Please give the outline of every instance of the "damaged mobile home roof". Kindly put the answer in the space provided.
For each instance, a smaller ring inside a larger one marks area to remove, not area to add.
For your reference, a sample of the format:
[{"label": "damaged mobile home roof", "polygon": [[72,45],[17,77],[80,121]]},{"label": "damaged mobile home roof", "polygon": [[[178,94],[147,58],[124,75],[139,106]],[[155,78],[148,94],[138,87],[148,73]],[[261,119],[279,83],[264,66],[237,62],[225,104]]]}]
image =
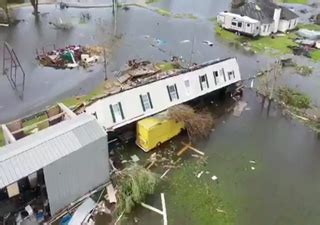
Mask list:
[{"label": "damaged mobile home roof", "polygon": [[277,5],[269,0],[257,0],[254,2],[249,2],[245,4],[238,8],[234,8],[230,11],[233,13],[250,17],[251,18],[255,19],[263,23],[271,23],[273,22],[274,10],[278,8],[282,9],[281,10],[281,19],[286,20],[290,20],[300,17],[295,13],[293,12],[289,9],[285,7]]},{"label": "damaged mobile home roof", "polygon": [[1,148],[0,149],[0,188],[3,188],[31,174],[64,157],[80,149],[88,144],[106,137],[106,133],[99,125],[93,116],[84,114],[83,114],[71,120],[67,120],[32,135],[26,137]]}]

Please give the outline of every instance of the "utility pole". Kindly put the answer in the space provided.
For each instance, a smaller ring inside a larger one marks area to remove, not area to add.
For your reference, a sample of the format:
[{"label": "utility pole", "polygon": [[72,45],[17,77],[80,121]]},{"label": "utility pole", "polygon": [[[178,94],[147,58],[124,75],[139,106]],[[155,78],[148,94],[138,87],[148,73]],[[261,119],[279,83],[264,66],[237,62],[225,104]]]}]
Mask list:
[{"label": "utility pole", "polygon": [[192,65],[194,50],[194,45],[195,37],[193,34],[193,37],[191,49],[191,53],[189,65],[190,67]]},{"label": "utility pole", "polygon": [[107,59],[106,54],[106,50],[104,47],[104,69],[105,75],[104,79],[105,81],[108,80],[107,73]]}]

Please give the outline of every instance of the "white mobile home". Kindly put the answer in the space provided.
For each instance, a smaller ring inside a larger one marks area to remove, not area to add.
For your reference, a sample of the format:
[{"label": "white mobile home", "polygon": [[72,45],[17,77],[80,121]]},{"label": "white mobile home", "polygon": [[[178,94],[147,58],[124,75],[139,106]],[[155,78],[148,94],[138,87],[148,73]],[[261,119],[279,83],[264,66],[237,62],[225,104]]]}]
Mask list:
[{"label": "white mobile home", "polygon": [[[259,35],[264,36],[268,36],[272,34],[272,33],[283,32],[296,28],[298,21],[298,15],[289,9],[283,6],[276,5],[272,0],[256,0],[254,1],[250,1],[239,7],[233,8],[231,9],[231,13],[238,15],[239,18],[244,17],[253,19],[260,22]],[[222,24],[223,27],[227,25]]]},{"label": "white mobile home", "polygon": [[86,113],[95,114],[98,121],[106,130],[111,131],[125,125],[168,109],[169,107],[183,103],[212,92],[236,83],[241,80],[239,68],[236,58],[228,58],[221,60],[211,61],[207,63],[199,65],[164,78],[108,96],[95,102],[91,105],[86,107]]},{"label": "white mobile home", "polygon": [[259,21],[246,16],[243,16],[236,14],[228,12],[222,12],[218,14],[217,18],[218,24],[222,26],[225,29],[239,32],[243,34],[255,36],[258,36],[260,32],[260,28],[261,24]]}]

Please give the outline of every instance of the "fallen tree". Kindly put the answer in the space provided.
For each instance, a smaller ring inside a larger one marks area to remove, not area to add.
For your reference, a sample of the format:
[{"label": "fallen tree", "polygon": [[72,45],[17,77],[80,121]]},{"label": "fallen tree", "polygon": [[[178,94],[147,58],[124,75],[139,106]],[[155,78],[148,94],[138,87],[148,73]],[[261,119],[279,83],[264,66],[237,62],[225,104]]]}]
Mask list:
[{"label": "fallen tree", "polygon": [[196,112],[191,106],[185,105],[178,105],[170,108],[169,107],[168,113],[168,117],[175,120],[179,122],[183,122],[187,131],[190,140],[200,139],[207,138],[211,132],[211,130],[214,124],[214,121],[211,114],[209,112],[203,111]]},{"label": "fallen tree", "polygon": [[149,194],[153,194],[156,186],[158,182],[158,178],[156,174],[153,173],[147,169],[138,165],[134,164],[121,171],[117,172],[116,176],[117,190],[118,190],[117,195],[118,202],[117,209],[118,213],[130,213],[135,205],[141,203],[145,198]]}]

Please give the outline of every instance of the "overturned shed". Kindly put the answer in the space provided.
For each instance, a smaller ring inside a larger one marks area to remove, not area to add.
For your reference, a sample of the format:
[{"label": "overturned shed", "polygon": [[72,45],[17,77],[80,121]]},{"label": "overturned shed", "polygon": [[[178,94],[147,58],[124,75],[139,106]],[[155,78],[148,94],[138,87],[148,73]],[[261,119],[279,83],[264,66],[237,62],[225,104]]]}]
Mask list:
[{"label": "overturned shed", "polygon": [[[34,134],[25,137],[11,143],[0,149],[0,189],[1,193],[8,193],[8,197],[0,201],[10,201],[9,188],[16,187],[14,195],[18,195],[25,196],[21,187],[21,180],[25,180],[31,184],[30,179],[31,176],[35,177],[35,184],[40,173],[44,179],[44,185],[46,190],[47,200],[49,204],[50,211],[49,215],[53,215],[66,206],[103,183],[107,182],[109,178],[108,155],[108,149],[106,133],[98,124],[93,116],[83,114],[49,127]],[[40,185],[39,182],[35,187]],[[24,205],[19,207],[26,207]]]}]

